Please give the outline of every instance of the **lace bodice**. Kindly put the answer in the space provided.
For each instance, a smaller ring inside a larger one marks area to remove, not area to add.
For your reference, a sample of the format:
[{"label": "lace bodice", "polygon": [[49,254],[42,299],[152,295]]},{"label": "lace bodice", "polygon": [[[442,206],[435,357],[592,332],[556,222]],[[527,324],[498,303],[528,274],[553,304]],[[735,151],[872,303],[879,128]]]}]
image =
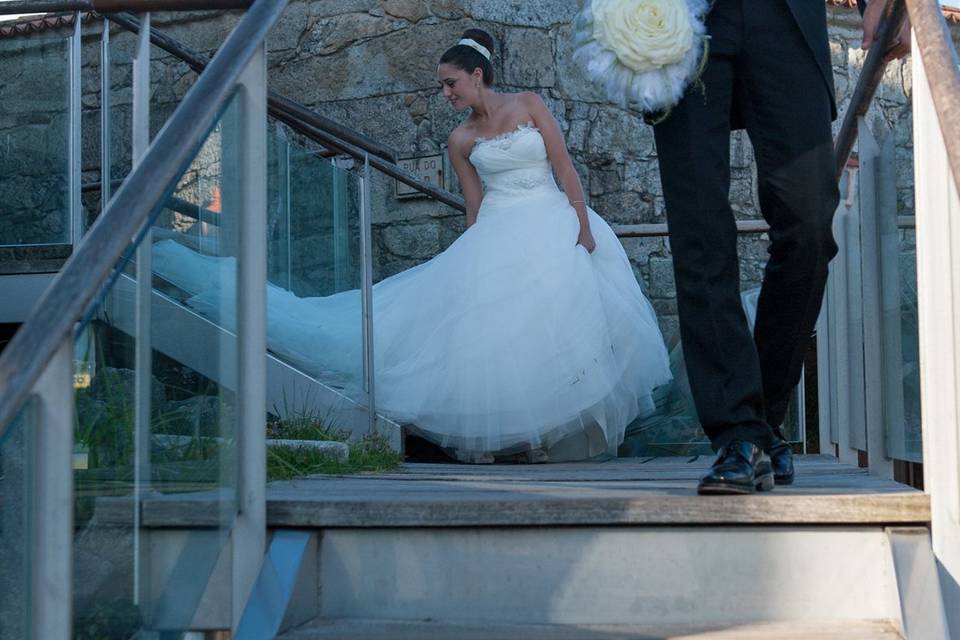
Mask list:
[{"label": "lace bodice", "polygon": [[538,129],[531,124],[524,124],[514,130],[492,138],[478,139],[470,153],[469,159],[476,168],[483,184],[485,200],[492,197],[513,196],[542,191],[558,191],[548,159],[544,141]]}]

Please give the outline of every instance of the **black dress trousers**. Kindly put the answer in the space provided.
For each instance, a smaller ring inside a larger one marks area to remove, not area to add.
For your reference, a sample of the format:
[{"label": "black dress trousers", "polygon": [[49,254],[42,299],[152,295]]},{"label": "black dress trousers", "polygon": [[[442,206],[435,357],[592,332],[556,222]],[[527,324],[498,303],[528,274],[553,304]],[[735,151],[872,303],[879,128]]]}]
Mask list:
[{"label": "black dress trousers", "polygon": [[[768,448],[784,419],[790,394],[799,380],[804,354],[821,306],[829,261],[838,251],[831,232],[832,217],[839,200],[831,132],[834,107],[823,1],[817,0],[716,0],[707,18],[711,52],[699,87],[692,87],[664,121],[654,128],[669,227],[685,360],[700,422],[716,448],[737,437]],[[760,208],[771,229],[769,255],[760,296],[754,336],[750,332],[741,304],[736,225],[729,201],[730,173],[730,123],[740,123],[747,129],[756,157]]]}]

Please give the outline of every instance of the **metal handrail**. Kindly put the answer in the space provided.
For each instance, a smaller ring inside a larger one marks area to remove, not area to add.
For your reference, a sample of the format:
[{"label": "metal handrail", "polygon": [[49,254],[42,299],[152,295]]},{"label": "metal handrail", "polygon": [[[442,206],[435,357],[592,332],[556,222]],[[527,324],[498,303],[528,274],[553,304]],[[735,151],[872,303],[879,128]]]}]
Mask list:
[{"label": "metal handrail", "polygon": [[947,24],[937,0],[906,0],[907,7],[916,41],[915,48],[919,51],[929,83],[934,105],[938,118],[955,184],[960,186],[960,59],[951,39]]},{"label": "metal handrail", "polygon": [[[163,207],[165,208],[193,219],[197,221],[216,226],[220,226],[220,214],[216,212],[183,199],[176,196],[170,195],[164,200]],[[101,192],[102,186],[100,182],[85,183],[81,187],[81,193],[97,193]],[[123,180],[116,179],[111,182],[111,189],[115,189],[122,185]]]},{"label": "metal handrail", "polygon": [[102,13],[125,11],[149,12],[156,11],[220,10],[235,9],[248,9],[254,0],[8,0],[0,4],[0,15],[89,11],[94,11]]},{"label": "metal handrail", "polygon": [[866,114],[875,94],[888,62],[886,56],[893,38],[899,33],[906,15],[904,0],[888,0],[878,28],[877,39],[868,52],[835,143],[835,178],[839,180],[845,168],[858,134],[858,118]]},{"label": "metal handrail", "polygon": [[[268,111],[271,116],[283,122],[299,133],[327,148],[362,162],[369,154],[369,163],[373,168],[435,200],[461,212],[465,212],[465,202],[461,196],[426,182],[400,168],[396,163],[396,155],[393,150],[365,136],[272,91],[268,95]],[[153,44],[181,60],[199,73],[207,63],[203,55],[193,51],[175,39],[155,28],[151,28],[151,40]],[[667,225],[662,224],[611,225],[617,236],[622,238],[661,237],[669,235]],[[139,33],[140,23],[133,15],[125,13],[103,16],[133,33]],[[737,221],[737,232],[741,234],[755,234],[769,232],[769,226],[763,221]]]},{"label": "metal handrail", "polygon": [[69,259],[35,306],[33,311],[0,356],[0,436],[9,427],[56,350],[70,334],[103,284],[107,282],[116,264],[143,235],[153,214],[163,203],[172,186],[195,155],[235,91],[240,76],[287,4],[287,0],[255,0],[162,129],[147,151],[90,229],[83,242]]},{"label": "metal handrail", "polygon": [[[395,163],[397,156],[394,150],[356,131],[342,125],[270,90],[268,94],[268,113],[274,118],[283,122],[301,134],[312,137],[302,124],[306,124],[316,129],[322,130],[371,154]],[[150,37],[153,44],[184,62],[194,71],[198,73],[202,72],[208,62],[206,57],[192,50],[168,35],[151,26]],[[140,21],[128,12],[102,16],[133,33],[139,33]]]}]

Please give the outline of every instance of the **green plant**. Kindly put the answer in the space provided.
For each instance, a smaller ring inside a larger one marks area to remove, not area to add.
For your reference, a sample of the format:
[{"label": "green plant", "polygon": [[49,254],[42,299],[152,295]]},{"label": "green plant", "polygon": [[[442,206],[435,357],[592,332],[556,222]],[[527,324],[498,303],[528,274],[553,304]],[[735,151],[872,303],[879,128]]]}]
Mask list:
[{"label": "green plant", "polygon": [[346,462],[335,460],[313,449],[302,447],[270,447],[267,452],[267,480],[281,480],[314,475],[344,475],[366,473],[382,473],[399,467],[403,459],[401,454],[392,450],[386,436],[375,433],[367,435],[350,445],[349,457]]},{"label": "green plant", "polygon": [[267,415],[267,438],[274,439],[309,440],[346,442],[350,435],[349,431],[337,427],[331,411],[321,416],[306,397],[299,408],[290,408],[284,391],[281,409],[275,405],[272,413]]}]

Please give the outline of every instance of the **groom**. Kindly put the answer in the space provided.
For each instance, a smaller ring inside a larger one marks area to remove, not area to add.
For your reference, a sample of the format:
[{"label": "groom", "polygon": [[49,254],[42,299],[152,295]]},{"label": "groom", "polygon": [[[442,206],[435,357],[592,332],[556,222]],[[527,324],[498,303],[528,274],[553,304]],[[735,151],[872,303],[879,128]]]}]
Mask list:
[{"label": "groom", "polygon": [[[699,419],[719,456],[697,488],[700,494],[738,494],[794,482],[792,451],[781,430],[791,392],[799,381],[805,351],[819,313],[831,258],[838,252],[831,231],[832,217],[839,200],[831,128],[836,109],[824,0],[715,0],[706,20],[711,45],[700,88],[692,88],[664,121],[654,127],[671,241],[684,355]],[[769,255],[758,305],[754,336],[750,333],[741,303],[735,220],[729,203],[730,169],[730,130],[746,128],[755,152],[761,213],[771,228]],[[883,3],[875,0],[865,14],[864,46],[870,46]]]}]

